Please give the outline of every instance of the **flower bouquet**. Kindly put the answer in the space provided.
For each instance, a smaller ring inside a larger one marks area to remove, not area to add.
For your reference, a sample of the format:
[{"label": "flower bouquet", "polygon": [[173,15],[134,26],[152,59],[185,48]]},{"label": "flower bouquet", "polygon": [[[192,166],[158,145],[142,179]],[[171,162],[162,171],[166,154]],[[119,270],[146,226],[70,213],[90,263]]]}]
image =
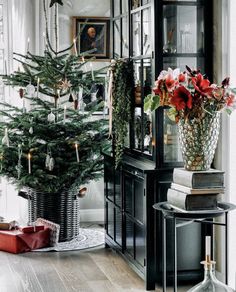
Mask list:
[{"label": "flower bouquet", "polygon": [[204,170],[209,169],[212,161],[217,143],[220,125],[219,120],[219,112],[224,109],[229,114],[233,111],[236,106],[235,90],[229,88],[229,77],[225,78],[220,85],[210,83],[209,79],[198,70],[192,70],[186,65],[186,71],[182,72],[178,69],[173,70],[169,68],[168,71],[164,70],[160,73],[153,89],[154,94],[146,97],[144,103],[144,109],[147,113],[156,109],[161,106],[169,106],[168,117],[178,123],[179,138],[182,151],[185,168],[189,170]]}]

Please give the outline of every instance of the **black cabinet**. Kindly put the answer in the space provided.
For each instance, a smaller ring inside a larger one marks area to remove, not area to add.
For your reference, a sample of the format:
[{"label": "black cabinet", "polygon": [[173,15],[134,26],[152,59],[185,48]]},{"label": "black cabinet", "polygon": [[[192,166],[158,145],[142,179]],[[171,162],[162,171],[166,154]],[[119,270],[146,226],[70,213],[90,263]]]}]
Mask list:
[{"label": "black cabinet", "polygon": [[[154,82],[162,70],[174,69],[178,67],[181,71],[185,70],[185,65],[198,69],[212,79],[213,31],[213,1],[194,0],[190,1],[182,0],[111,0],[112,14],[111,21],[112,43],[113,57],[129,58],[133,59],[135,85],[132,105],[132,119],[127,136],[126,143],[125,155],[120,168],[116,170],[112,156],[105,154],[106,244],[118,250],[127,260],[140,276],[146,280],[146,289],[154,289],[156,281],[161,282],[162,272],[162,220],[161,215],[153,210],[152,204],[166,200],[167,191],[172,181],[173,168],[182,166],[182,158],[177,133],[177,125],[168,118],[168,107],[158,108],[154,114],[144,113],[144,99],[147,94],[151,93]],[[178,240],[184,240],[178,246],[178,278],[184,280],[198,280],[202,273],[200,268],[202,231],[198,224],[192,224],[178,229]],[[167,240],[170,244],[167,248],[168,257],[167,262],[168,278],[172,279],[172,247],[171,240]],[[187,237],[189,246],[194,246],[194,254],[189,252],[184,243]],[[168,238],[173,239],[172,226],[167,226],[167,232]]]}]

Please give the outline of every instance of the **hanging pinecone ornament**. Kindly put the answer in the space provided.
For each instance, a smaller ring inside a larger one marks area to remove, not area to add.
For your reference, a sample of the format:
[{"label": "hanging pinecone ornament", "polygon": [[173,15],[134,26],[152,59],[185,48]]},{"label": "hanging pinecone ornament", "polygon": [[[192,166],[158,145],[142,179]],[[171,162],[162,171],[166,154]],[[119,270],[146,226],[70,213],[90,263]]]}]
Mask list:
[{"label": "hanging pinecone ornament", "polygon": [[20,98],[23,98],[24,96],[24,89],[22,88],[19,89],[19,94]]}]

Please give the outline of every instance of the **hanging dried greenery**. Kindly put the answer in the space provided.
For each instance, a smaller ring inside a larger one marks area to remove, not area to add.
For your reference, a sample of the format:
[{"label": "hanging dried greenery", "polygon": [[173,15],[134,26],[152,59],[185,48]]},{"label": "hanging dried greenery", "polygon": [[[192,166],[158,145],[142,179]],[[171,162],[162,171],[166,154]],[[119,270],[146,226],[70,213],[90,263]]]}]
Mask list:
[{"label": "hanging dried greenery", "polygon": [[113,136],[115,148],[115,163],[117,168],[120,163],[123,155],[124,149],[125,139],[127,135],[128,126],[131,119],[131,105],[133,97],[134,81],[134,77],[133,62],[130,60],[120,60],[122,59],[116,61],[114,72],[113,95],[113,114],[112,118],[113,122]]}]

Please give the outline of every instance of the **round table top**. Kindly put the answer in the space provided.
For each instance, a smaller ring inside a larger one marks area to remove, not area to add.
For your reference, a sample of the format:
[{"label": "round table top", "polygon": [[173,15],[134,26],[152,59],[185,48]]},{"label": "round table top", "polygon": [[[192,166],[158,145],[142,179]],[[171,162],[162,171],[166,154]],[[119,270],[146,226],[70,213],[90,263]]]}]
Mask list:
[{"label": "round table top", "polygon": [[153,205],[153,208],[157,210],[162,211],[164,215],[172,217],[181,218],[187,218],[191,219],[198,218],[212,218],[220,216],[233,210],[236,209],[236,205],[230,203],[224,202],[218,202],[217,205],[217,209],[207,210],[199,210],[189,211],[178,208],[172,205],[167,202],[161,202]]}]

